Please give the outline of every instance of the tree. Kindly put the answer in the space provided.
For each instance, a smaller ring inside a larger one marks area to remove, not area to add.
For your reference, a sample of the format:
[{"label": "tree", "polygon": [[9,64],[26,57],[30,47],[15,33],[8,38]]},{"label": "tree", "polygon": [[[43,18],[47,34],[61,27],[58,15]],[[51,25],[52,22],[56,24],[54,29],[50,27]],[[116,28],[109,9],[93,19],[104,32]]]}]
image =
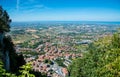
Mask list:
[{"label": "tree", "polygon": [[83,57],[81,58],[80,58],[73,60],[72,64],[70,65],[68,69],[70,73],[70,77],[120,77],[120,38],[119,33],[115,33],[111,39],[109,36],[102,38],[97,41],[95,41],[92,45],[91,43],[88,49],[88,52],[85,52]]},{"label": "tree", "polygon": [[8,13],[4,10],[3,9],[0,5],[0,31],[7,32],[11,31],[10,30],[10,26],[11,20],[9,17]]},{"label": "tree", "polygon": [[[31,63],[27,63],[26,65],[22,65],[26,63],[25,62],[23,55],[18,55],[15,50],[14,45],[10,36],[5,36],[5,32],[9,32],[10,31],[10,27],[11,19],[10,19],[8,14],[0,5],[0,77],[35,77],[35,75],[30,73],[30,72],[32,68]],[[5,65],[6,65],[8,60],[11,60],[8,62],[10,62],[9,64],[10,70],[6,70]],[[36,74],[37,75],[41,77],[44,77],[45,75],[42,76],[41,73],[39,74],[35,72]],[[7,54],[7,58],[8,56],[9,58],[10,59],[6,58],[6,52],[10,52]],[[21,71],[20,69],[19,67],[21,67]]]},{"label": "tree", "polygon": [[8,36],[5,36],[5,32],[9,32],[10,31],[10,27],[11,19],[9,17],[8,13],[4,10],[3,9],[0,5],[0,54],[2,55],[1,58],[2,61],[4,65],[4,67],[7,71],[12,72],[16,72],[20,69],[18,68],[23,65],[24,63],[25,65],[24,57],[23,59],[22,55],[18,55],[16,52],[15,47],[14,49],[14,45],[10,36],[6,35]]},{"label": "tree", "polygon": [[31,69],[32,68],[31,63],[27,63],[27,64],[22,66],[21,69],[23,70],[20,70],[21,75],[18,76],[20,77],[35,77],[35,75],[29,73],[29,72]]},{"label": "tree", "polygon": [[[10,19],[8,14],[0,5],[0,46],[1,50],[0,48],[1,52],[4,52],[1,54],[4,54],[4,59],[3,57],[4,65],[7,71],[8,70],[9,72],[10,68],[10,64],[9,55],[9,51],[6,47],[4,41],[5,36],[5,32],[9,32],[10,31],[10,27],[11,19]],[[7,46],[8,46],[8,45],[7,44]]]},{"label": "tree", "polygon": [[112,41],[112,45],[117,48],[120,48],[120,34],[119,33],[115,33],[113,36]]}]

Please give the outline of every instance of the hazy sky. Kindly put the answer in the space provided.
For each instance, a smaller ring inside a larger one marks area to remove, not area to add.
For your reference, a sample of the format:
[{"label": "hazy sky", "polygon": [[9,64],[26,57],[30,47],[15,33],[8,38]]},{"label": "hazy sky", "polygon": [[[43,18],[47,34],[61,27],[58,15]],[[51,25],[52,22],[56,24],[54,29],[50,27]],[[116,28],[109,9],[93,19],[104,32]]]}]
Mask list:
[{"label": "hazy sky", "polygon": [[87,21],[85,20],[90,21],[120,21],[120,0],[0,0],[0,5],[2,5],[4,9],[6,9],[9,14],[11,19],[14,21],[50,21],[48,20],[53,21],[55,20],[60,21]]}]

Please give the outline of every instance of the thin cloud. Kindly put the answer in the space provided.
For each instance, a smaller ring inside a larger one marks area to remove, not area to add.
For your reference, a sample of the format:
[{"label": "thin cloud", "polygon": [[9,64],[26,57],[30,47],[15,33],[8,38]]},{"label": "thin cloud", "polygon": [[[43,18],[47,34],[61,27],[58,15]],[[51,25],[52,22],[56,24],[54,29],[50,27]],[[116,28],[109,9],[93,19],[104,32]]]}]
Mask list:
[{"label": "thin cloud", "polygon": [[[18,2],[18,6],[19,10],[23,10],[21,11],[25,10],[23,11],[27,10],[26,11],[34,9],[32,10],[35,10],[40,9],[38,10],[43,9],[50,9],[50,8],[43,4],[41,1],[37,0],[21,0],[19,1]],[[20,8],[19,9],[19,4],[20,4]],[[21,2],[21,5],[20,3]]]},{"label": "thin cloud", "polygon": [[20,10],[25,11],[31,11],[32,12],[33,11],[46,9],[50,9],[50,8],[42,4],[31,4],[27,3],[29,4],[26,3],[25,4],[21,4]]},{"label": "thin cloud", "polygon": [[44,8],[46,6],[42,5],[35,5],[32,7],[37,8]]},{"label": "thin cloud", "polygon": [[20,0],[17,0],[16,5],[17,12],[19,9]]},{"label": "thin cloud", "polygon": [[26,9],[26,11],[34,9],[34,10],[41,9],[46,9],[47,7],[41,4],[37,5],[27,6],[23,5],[25,6],[21,6],[20,10],[25,11]]},{"label": "thin cloud", "polygon": [[36,4],[38,5],[34,5],[33,8],[44,9],[50,9],[50,8],[42,4]]}]

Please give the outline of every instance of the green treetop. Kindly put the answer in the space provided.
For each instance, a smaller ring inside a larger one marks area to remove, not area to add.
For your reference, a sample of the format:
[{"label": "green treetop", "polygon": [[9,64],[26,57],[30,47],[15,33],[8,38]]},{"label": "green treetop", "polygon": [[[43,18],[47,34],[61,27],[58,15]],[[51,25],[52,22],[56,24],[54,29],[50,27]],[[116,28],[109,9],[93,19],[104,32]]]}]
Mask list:
[{"label": "green treetop", "polygon": [[4,10],[3,9],[0,5],[0,32],[9,32],[10,31],[10,27],[11,19],[9,17],[8,13]]}]

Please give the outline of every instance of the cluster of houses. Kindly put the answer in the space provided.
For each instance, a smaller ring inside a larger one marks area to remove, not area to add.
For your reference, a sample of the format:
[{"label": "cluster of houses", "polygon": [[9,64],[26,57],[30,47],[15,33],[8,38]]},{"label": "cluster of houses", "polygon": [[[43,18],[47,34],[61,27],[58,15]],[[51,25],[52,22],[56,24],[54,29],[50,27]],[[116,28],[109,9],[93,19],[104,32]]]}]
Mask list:
[{"label": "cluster of houses", "polygon": [[[32,60],[35,58],[32,57],[26,58],[26,61],[31,61],[33,62],[32,67],[33,65],[33,70],[36,71],[47,74],[48,77],[64,77],[68,76],[69,72],[68,74],[67,66],[73,61],[70,60],[77,57],[81,57],[82,55],[83,54],[79,54],[71,53],[69,52],[70,48],[69,46],[63,46],[59,47],[55,46],[52,44],[48,42],[47,41],[44,45],[44,48],[43,47],[43,45],[39,45],[35,50],[37,51],[35,52],[43,52],[44,50],[45,54],[39,55],[38,54],[38,58],[36,60]],[[57,58],[64,58],[65,60],[63,63],[66,67],[59,66],[55,61]],[[53,63],[45,63],[45,60],[48,60],[52,62]],[[42,48],[43,48],[43,50],[41,50]]]}]

